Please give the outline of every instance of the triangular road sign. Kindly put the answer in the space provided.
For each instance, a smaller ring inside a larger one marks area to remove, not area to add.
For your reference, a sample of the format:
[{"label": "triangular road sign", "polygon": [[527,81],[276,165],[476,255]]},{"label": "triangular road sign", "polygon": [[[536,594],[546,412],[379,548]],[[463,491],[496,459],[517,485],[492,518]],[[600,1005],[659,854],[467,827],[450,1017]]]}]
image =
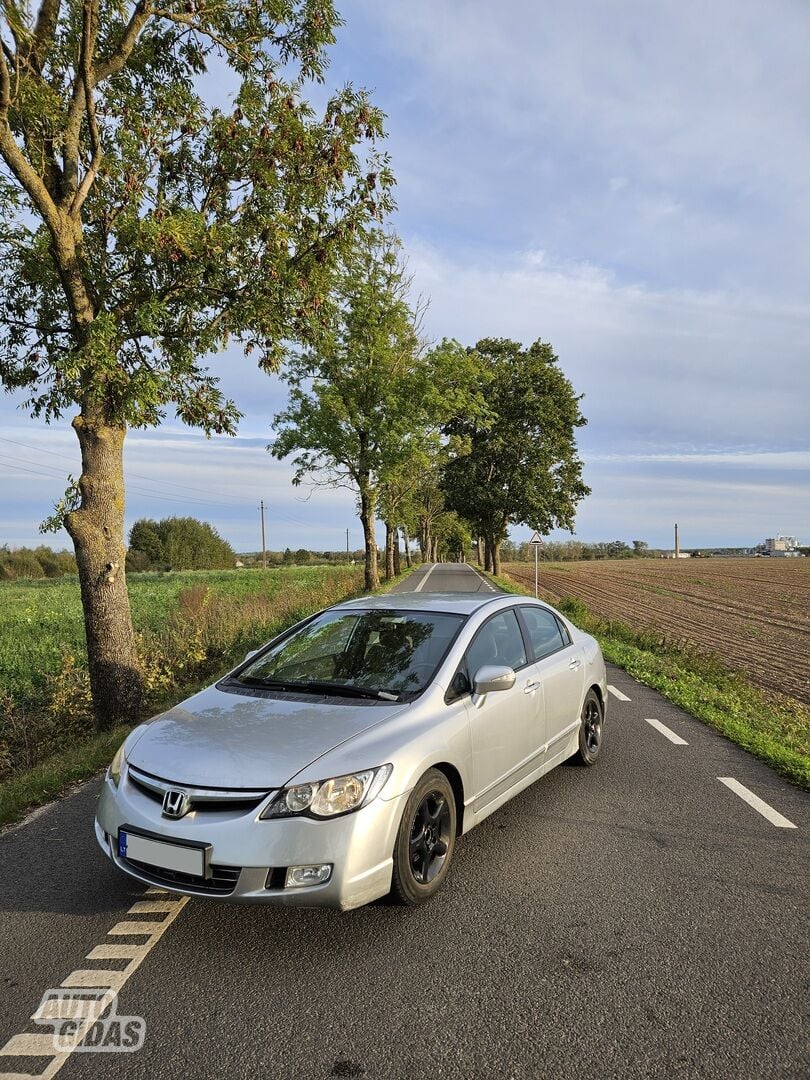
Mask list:
[{"label": "triangular road sign", "polygon": [[542,545],[543,541],[538,532],[536,530],[530,539],[529,543],[533,545]]}]

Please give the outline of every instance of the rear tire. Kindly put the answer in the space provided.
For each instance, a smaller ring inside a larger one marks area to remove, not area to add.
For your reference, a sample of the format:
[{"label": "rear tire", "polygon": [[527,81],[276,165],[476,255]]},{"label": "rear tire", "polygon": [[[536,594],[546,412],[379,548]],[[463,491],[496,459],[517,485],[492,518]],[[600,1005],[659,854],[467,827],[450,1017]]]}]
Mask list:
[{"label": "rear tire", "polygon": [[578,749],[572,760],[576,765],[591,766],[595,764],[601,752],[603,736],[604,716],[604,710],[600,699],[595,690],[591,689],[586,696],[582,709]]},{"label": "rear tire", "polygon": [[438,891],[448,874],[455,844],[457,813],[453,790],[445,774],[436,769],[430,769],[424,774],[411,793],[401,820],[394,849],[391,897],[398,903],[409,906],[416,906],[426,901]]}]

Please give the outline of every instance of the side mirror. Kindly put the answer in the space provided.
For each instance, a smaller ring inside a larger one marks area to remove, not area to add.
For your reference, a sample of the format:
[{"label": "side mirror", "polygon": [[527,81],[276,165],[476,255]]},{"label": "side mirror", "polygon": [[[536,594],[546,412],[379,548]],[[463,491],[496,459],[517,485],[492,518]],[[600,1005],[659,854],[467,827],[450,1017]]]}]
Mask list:
[{"label": "side mirror", "polygon": [[260,651],[257,649],[248,651],[245,655],[243,662],[247,662]]},{"label": "side mirror", "polygon": [[474,691],[476,695],[482,695],[491,692],[507,690],[512,688],[516,681],[515,671],[510,667],[503,665],[485,665],[476,672],[474,679]]}]

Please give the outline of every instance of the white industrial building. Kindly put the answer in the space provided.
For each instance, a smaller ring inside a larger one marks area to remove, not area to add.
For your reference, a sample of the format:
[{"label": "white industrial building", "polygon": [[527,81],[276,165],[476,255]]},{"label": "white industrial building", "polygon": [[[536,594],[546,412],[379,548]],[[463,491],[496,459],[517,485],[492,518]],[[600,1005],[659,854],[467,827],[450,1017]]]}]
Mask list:
[{"label": "white industrial building", "polygon": [[768,538],[757,548],[762,554],[774,557],[796,557],[801,555],[800,549],[801,543],[797,537],[778,535],[776,537]]}]

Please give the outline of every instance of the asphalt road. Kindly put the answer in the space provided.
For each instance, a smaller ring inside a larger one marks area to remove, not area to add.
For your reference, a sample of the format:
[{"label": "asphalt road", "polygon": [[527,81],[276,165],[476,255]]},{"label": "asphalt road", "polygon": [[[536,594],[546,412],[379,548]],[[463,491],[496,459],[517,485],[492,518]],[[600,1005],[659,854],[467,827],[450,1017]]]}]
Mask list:
[{"label": "asphalt road", "polygon": [[[594,769],[561,766],[495,814],[458,844],[453,869],[444,889],[425,907],[408,911],[380,903],[347,914],[242,907],[195,899],[185,906],[120,992],[118,1012],[146,1018],[146,1040],[138,1053],[74,1054],[63,1063],[60,1079],[154,1078],[497,1077],[687,1077],[758,1078],[810,1077],[807,1039],[810,800],[757,761],[616,669],[609,682],[627,701],[611,696],[603,758]],[[44,992],[75,970],[127,963],[83,959],[96,946],[144,939],[107,935],[121,921],[165,917],[125,913],[145,892],[118,874],[96,849],[91,818],[99,784],[96,780],[0,838],[1,985],[0,1046],[17,1033],[44,1031],[29,1020]],[[472,570],[441,565],[435,568],[422,591],[481,588]],[[733,778],[798,827],[777,827],[717,778]],[[49,1076],[49,1058],[0,1056],[2,1069]],[[675,743],[647,720],[654,719],[684,743]],[[405,579],[412,590],[430,568]]]}]

